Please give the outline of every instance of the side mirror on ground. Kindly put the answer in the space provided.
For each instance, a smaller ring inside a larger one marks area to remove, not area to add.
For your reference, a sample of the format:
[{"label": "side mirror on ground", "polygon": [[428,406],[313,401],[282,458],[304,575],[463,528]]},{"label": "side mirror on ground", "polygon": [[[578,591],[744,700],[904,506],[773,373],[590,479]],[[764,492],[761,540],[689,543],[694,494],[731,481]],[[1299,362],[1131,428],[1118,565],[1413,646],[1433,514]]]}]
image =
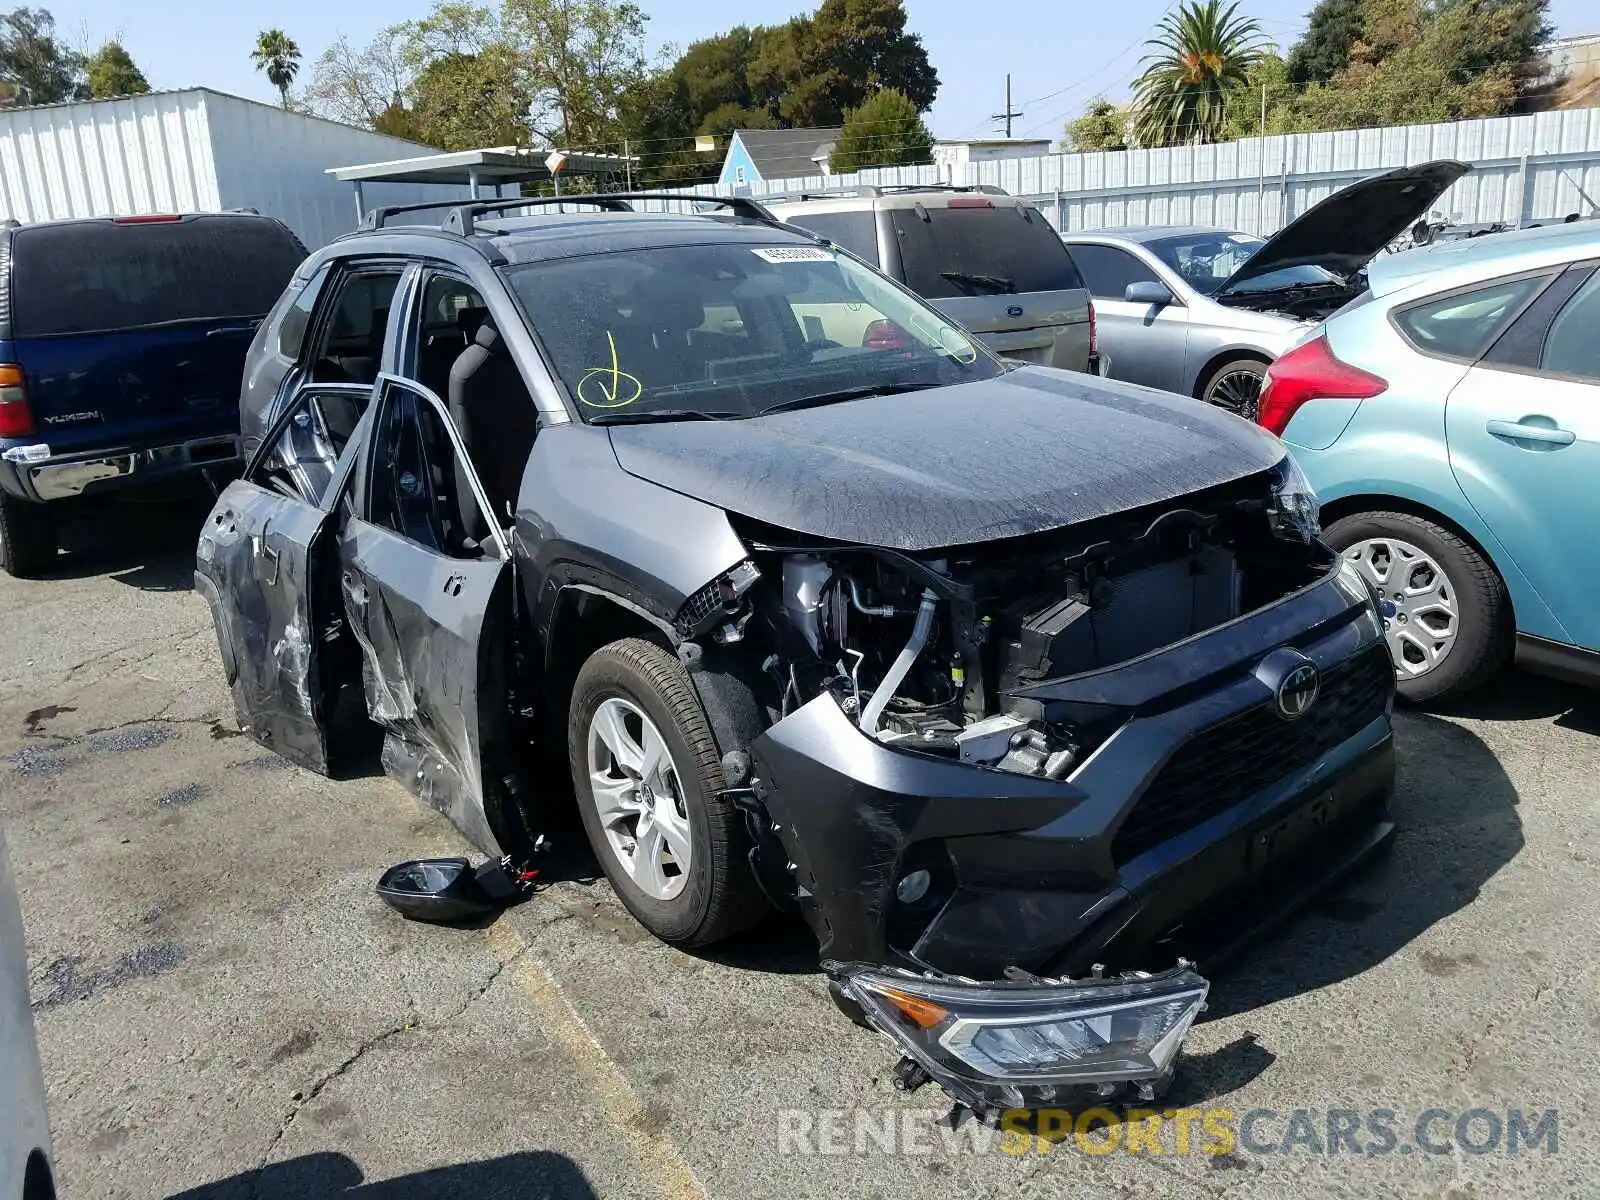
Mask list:
[{"label": "side mirror on ground", "polygon": [[1136,304],[1159,305],[1168,305],[1176,301],[1173,293],[1161,283],[1153,280],[1131,282],[1126,286],[1124,296],[1127,302]]},{"label": "side mirror on ground", "polygon": [[506,907],[506,900],[491,894],[467,858],[457,857],[407,861],[387,870],[377,884],[378,896],[409,920],[449,924],[479,920],[492,916]]}]

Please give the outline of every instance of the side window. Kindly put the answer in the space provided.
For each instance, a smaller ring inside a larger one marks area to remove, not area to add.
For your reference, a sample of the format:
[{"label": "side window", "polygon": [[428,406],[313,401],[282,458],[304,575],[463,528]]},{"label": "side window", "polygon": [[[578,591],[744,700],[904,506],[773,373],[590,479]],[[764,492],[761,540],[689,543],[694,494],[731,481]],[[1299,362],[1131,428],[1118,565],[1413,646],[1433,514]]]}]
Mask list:
[{"label": "side window", "polygon": [[1100,299],[1124,300],[1127,285],[1137,282],[1159,282],[1155,273],[1129,253],[1112,247],[1075,243],[1068,247],[1072,259],[1079,269],[1093,297]]},{"label": "side window", "polygon": [[291,363],[298,360],[311,324],[312,315],[329,276],[329,266],[325,264],[295,292],[292,285],[286,297],[293,296],[278,322],[277,351],[279,356]]},{"label": "side window", "polygon": [[441,274],[432,274],[423,290],[420,308],[413,322],[413,332],[416,348],[416,380],[440,397],[447,397],[451,369],[458,357],[471,343],[488,312],[484,299],[471,284],[457,277]]},{"label": "side window", "polygon": [[1495,281],[1484,286],[1425,301],[1394,313],[1394,321],[1403,337],[1415,348],[1423,353],[1452,358],[1476,360],[1518,313],[1527,300],[1547,283],[1548,275]]},{"label": "side window", "polygon": [[445,556],[477,559],[482,553],[476,540],[487,528],[468,483],[466,466],[458,459],[439,411],[420,394],[400,386],[389,390],[373,437],[368,490],[367,520]]},{"label": "side window", "polygon": [[322,327],[319,342],[311,352],[311,381],[373,384],[379,371],[390,306],[401,276],[400,267],[352,274],[343,282],[333,302],[330,318]]},{"label": "side window", "polygon": [[789,223],[826,238],[872,265],[880,265],[877,233],[876,214],[871,211],[820,213],[814,214],[802,211],[789,219]]},{"label": "side window", "polygon": [[1546,372],[1600,382],[1600,271],[1596,271],[1554,318],[1545,340],[1539,367]]},{"label": "side window", "polygon": [[292,406],[292,414],[271,447],[262,455],[250,481],[310,504],[320,503],[365,409],[368,394],[365,390],[346,387],[312,387],[300,391]]}]

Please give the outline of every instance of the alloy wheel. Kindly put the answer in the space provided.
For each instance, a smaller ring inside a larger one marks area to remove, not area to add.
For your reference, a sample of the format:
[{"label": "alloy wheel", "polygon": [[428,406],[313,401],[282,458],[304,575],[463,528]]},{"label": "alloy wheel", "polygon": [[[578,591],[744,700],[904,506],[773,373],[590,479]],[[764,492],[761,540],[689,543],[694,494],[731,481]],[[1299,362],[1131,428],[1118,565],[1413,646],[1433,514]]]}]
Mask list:
[{"label": "alloy wheel", "polygon": [[609,849],[635,884],[649,897],[662,902],[676,898],[686,885],[692,854],[691,830],[680,776],[661,732],[643,710],[629,699],[613,696],[602,701],[590,719],[587,741],[587,759],[592,800]]},{"label": "alloy wheel", "polygon": [[1257,419],[1262,381],[1262,375],[1246,368],[1226,372],[1213,381],[1207,395],[1208,402],[1253,422]]},{"label": "alloy wheel", "polygon": [[1459,613],[1455,589],[1443,569],[1432,557],[1411,543],[1391,538],[1370,538],[1353,544],[1343,553],[1377,590],[1386,639],[1398,674],[1404,678],[1416,678],[1436,668],[1450,654],[1459,633]]}]

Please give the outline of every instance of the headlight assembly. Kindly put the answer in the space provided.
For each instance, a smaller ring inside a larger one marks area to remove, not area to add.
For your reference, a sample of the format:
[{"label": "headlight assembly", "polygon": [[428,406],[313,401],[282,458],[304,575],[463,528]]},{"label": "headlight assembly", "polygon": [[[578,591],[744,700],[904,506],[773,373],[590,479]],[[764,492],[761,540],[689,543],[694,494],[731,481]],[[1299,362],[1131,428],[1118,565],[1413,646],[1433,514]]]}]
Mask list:
[{"label": "headlight assembly", "polygon": [[1292,456],[1287,454],[1284,459],[1273,468],[1274,526],[1280,532],[1307,543],[1320,534],[1320,502],[1304,473]]},{"label": "headlight assembly", "polygon": [[1203,1006],[1210,984],[1182,962],[1160,975],[1133,974],[1101,979],[982,983],[964,980],[933,979],[894,969],[835,965],[830,968],[843,994],[860,1005],[868,1020],[957,1100],[980,1112],[1111,1096],[1129,1086],[1143,1099],[1151,1099],[1170,1080],[1180,1045]]}]

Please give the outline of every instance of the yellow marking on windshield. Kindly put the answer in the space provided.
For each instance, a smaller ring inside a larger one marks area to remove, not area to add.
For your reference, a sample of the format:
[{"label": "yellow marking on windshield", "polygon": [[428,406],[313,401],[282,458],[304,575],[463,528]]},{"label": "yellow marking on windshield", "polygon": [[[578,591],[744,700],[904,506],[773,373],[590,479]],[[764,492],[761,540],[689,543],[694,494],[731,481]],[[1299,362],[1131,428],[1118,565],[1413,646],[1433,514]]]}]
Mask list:
[{"label": "yellow marking on windshield", "polygon": [[[612,333],[608,329],[607,338],[611,356],[611,365],[590,368],[581,376],[575,390],[578,400],[587,406],[604,409],[619,409],[632,404],[642,397],[645,388],[639,378],[620,370],[618,353]],[[590,392],[598,392],[600,398],[591,398]]]}]

